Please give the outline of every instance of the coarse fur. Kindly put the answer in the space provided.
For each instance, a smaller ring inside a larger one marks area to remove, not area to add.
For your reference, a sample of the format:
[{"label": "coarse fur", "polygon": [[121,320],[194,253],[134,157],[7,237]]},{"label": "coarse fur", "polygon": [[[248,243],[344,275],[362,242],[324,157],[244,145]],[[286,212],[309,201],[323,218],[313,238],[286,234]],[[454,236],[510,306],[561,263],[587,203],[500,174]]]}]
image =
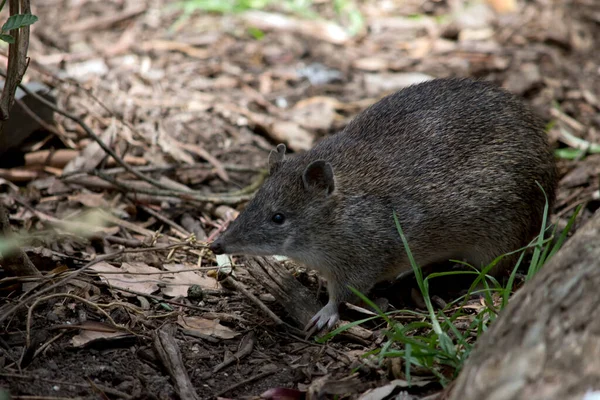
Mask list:
[{"label": "coarse fur", "polygon": [[[217,253],[257,255],[284,255],[320,272],[328,283],[329,303],[313,320],[320,330],[324,325],[332,326],[338,318],[337,307],[340,302],[354,300],[349,285],[365,293],[377,282],[394,277],[411,268],[393,218],[395,211],[415,259],[421,266],[453,259],[464,259],[477,267],[485,266],[497,256],[525,246],[540,231],[545,203],[544,194],[536,182],[540,183],[552,207],[555,195],[557,176],[555,161],[540,119],[513,95],[488,83],[466,79],[436,79],[408,87],[384,98],[361,113],[341,132],[323,139],[309,151],[292,157],[285,156],[285,147],[280,146],[269,156],[270,175],[248,206],[212,246]],[[282,224],[275,223],[272,216],[279,213],[285,217]],[[515,259],[508,258],[499,268],[504,268]]]}]

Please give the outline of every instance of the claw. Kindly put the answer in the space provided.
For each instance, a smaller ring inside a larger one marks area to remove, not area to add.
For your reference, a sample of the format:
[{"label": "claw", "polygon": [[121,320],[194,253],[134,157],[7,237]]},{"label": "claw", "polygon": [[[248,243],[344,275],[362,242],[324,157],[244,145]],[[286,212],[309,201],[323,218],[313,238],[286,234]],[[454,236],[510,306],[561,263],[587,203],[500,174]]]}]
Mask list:
[{"label": "claw", "polygon": [[335,325],[339,318],[338,308],[336,304],[330,302],[324,307],[316,314],[311,319],[304,329],[307,333],[307,337],[311,336],[315,333],[323,330],[326,326],[326,331],[331,330]]}]

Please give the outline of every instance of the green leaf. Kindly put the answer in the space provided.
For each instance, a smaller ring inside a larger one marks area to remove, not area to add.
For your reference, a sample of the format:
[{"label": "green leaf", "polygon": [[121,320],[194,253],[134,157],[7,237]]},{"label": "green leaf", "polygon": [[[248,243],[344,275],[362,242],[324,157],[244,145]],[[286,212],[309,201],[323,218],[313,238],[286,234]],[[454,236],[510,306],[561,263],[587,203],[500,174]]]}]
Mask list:
[{"label": "green leaf", "polygon": [[265,35],[265,33],[261,30],[257,28],[253,27],[248,27],[248,32],[253,38],[257,40],[261,40]]},{"label": "green leaf", "polygon": [[6,22],[2,27],[2,32],[6,32],[28,26],[38,21],[38,17],[34,15],[30,14],[16,14],[9,17]]},{"label": "green leaf", "polygon": [[555,151],[555,155],[559,158],[572,160],[580,157],[583,155],[585,155],[586,151],[572,148],[564,148],[562,149],[556,149]]},{"label": "green leaf", "polygon": [[6,34],[0,34],[0,40],[11,44],[15,43],[15,40],[13,36]]}]

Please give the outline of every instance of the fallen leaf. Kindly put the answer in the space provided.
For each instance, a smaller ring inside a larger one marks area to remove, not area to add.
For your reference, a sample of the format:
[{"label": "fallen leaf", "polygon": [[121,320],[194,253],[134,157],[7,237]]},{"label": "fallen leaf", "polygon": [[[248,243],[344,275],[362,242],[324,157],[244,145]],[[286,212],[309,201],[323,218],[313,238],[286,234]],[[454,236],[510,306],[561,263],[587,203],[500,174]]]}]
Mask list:
[{"label": "fallen leaf", "polygon": [[102,332],[86,330],[75,336],[74,335],[71,341],[73,346],[77,347],[81,347],[95,340],[102,339],[112,338],[127,335],[127,333],[121,332]]},{"label": "fallen leaf", "polygon": [[231,339],[241,334],[234,331],[220,324],[218,320],[212,320],[193,316],[185,317],[179,314],[178,320],[178,324],[182,327],[189,330],[197,332],[202,335],[206,335],[216,337],[222,339]]},{"label": "fallen leaf", "polygon": [[[358,399],[361,400],[381,400],[385,399],[399,388],[407,389],[411,387],[422,387],[437,381],[434,377],[426,378],[415,376],[416,377],[411,377],[410,386],[406,380],[397,379],[381,387],[369,390],[361,395]],[[422,397],[416,397],[404,392],[406,396],[400,397],[393,397],[405,400],[417,400]]]},{"label": "fallen leaf", "polygon": [[74,195],[68,196],[68,200],[81,203],[85,206],[93,208],[99,208],[97,207],[107,208],[109,207],[108,203],[104,198],[104,193],[79,193]]},{"label": "fallen leaf", "polygon": [[[89,268],[92,270],[97,271],[102,281],[107,283],[116,289],[120,288],[146,294],[151,294],[155,292],[159,289],[158,285],[159,281],[156,277],[160,275],[135,275],[137,273],[160,272],[157,268],[151,267],[144,263],[138,262],[126,263],[122,263],[120,268],[111,265],[105,262],[101,262]],[[133,293],[123,292],[123,296],[136,296]],[[102,274],[102,272],[110,272],[110,274]]]},{"label": "fallen leaf", "polygon": [[[89,171],[95,169],[106,156],[106,152],[100,147],[96,141],[91,141],[80,154],[79,156],[73,159],[67,164],[63,170],[63,174],[66,174],[74,172]],[[116,134],[116,124],[113,119],[110,125],[100,136],[101,141],[111,148]]]},{"label": "fallen leaf", "polygon": [[336,118],[339,118],[335,110],[336,106],[339,102],[335,99],[323,96],[317,96],[297,102],[292,111],[292,119],[301,126],[308,129],[313,129],[326,130],[330,129]]},{"label": "fallen leaf", "polygon": [[386,92],[393,92],[409,86],[415,84],[427,81],[433,79],[433,77],[426,74],[415,72],[409,72],[405,73],[391,73],[369,74],[365,74],[364,79],[365,88],[370,96],[375,96],[380,95]]},{"label": "fallen leaf", "polygon": [[[166,295],[174,297],[187,296],[188,288],[193,285],[198,285],[204,288],[208,288],[215,289],[219,287],[219,283],[215,279],[202,276],[197,272],[193,271],[188,271],[177,273],[160,275],[160,281],[166,285],[162,288],[162,292]],[[163,267],[170,271],[175,271],[193,268],[193,265],[177,264],[164,264]]]},{"label": "fallen leaf", "polygon": [[329,21],[297,19],[289,16],[261,11],[247,11],[241,16],[249,25],[262,30],[275,30],[294,33],[298,33],[335,44],[344,44],[350,40],[350,35],[341,26]]},{"label": "fallen leaf", "polygon": [[517,3],[516,0],[487,0],[487,1],[497,13],[508,13],[516,11],[517,7]]},{"label": "fallen leaf", "polygon": [[82,324],[73,326],[73,328],[77,328],[82,329],[80,333],[74,336],[71,340],[74,347],[81,347],[94,340],[112,338],[127,335],[129,334],[126,332],[120,331],[109,325],[101,322],[93,321],[87,321]]}]

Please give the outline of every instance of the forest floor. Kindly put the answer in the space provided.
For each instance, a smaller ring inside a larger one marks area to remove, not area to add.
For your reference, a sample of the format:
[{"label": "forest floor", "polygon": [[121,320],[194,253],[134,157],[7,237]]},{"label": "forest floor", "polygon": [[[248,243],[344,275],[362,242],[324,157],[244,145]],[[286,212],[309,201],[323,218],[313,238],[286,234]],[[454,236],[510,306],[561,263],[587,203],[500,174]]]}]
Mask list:
[{"label": "forest floor", "polygon": [[[29,68],[23,83],[40,82],[50,87],[58,108],[80,119],[128,164],[172,191],[162,190],[125,170],[103,151],[77,121],[56,113],[0,158],[0,185],[13,229],[22,233],[25,252],[46,278],[16,279],[0,271],[0,384],[16,398],[178,398],[174,382],[155,350],[161,338],[174,338],[184,367],[199,398],[237,398],[257,396],[272,388],[291,388],[287,398],[301,398],[306,390],[357,397],[369,389],[396,382],[396,389],[408,390],[404,366],[392,358],[377,366],[360,356],[381,346],[384,325],[366,325],[364,338],[337,337],[324,344],[298,337],[274,321],[243,293],[216,279],[216,258],[204,245],[226,227],[244,205],[265,168],[269,151],[283,141],[293,153],[307,150],[322,137],[340,131],[354,115],[384,95],[427,78],[457,76],[487,79],[524,98],[548,123],[550,140],[558,155],[561,177],[558,197],[550,218],[562,229],[578,205],[584,206],[573,232],[600,206],[600,137],[600,6],[596,0],[531,0],[509,15],[496,14],[486,4],[421,0],[363,2],[356,13],[336,13],[328,1],[314,2],[312,10],[323,19],[282,12],[280,7],[221,14],[195,11],[184,18],[174,2],[155,0],[47,0],[35,2],[33,12],[40,20],[32,26]],[[236,280],[284,321],[291,323],[282,307],[244,270],[244,258],[237,259]],[[441,391],[438,377],[415,368],[410,392],[416,398]],[[317,293],[315,273],[295,269],[297,278]],[[108,220],[102,228],[92,228],[95,220],[89,209],[101,209]],[[364,21],[354,36],[332,25],[348,27],[359,15]],[[419,308],[404,297],[388,308]],[[98,257],[106,258],[73,276],[74,272]],[[454,293],[439,292],[440,303],[451,301]],[[188,288],[201,288],[202,298],[188,296]],[[29,104],[34,113],[45,108],[39,104]],[[193,189],[197,198],[177,191]]]}]

